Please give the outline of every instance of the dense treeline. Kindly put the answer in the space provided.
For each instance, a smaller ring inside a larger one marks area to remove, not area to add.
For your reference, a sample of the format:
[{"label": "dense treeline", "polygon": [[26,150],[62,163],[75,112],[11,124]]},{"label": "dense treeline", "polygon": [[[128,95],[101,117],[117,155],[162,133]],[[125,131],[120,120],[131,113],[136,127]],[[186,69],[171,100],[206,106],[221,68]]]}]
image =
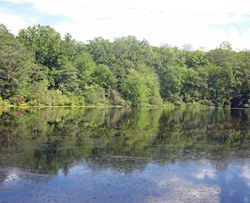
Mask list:
[{"label": "dense treeline", "polygon": [[153,47],[145,40],[141,41],[133,36],[118,38],[111,42],[100,37],[90,40],[86,44],[76,41],[68,32],[62,39],[59,33],[49,26],[43,26],[39,25],[22,29],[16,37],[8,31],[4,25],[0,25],[0,101],[2,105],[6,104],[51,105],[57,106],[70,105],[124,105],[132,106],[171,104],[178,106],[187,104],[223,107],[227,106],[236,107],[249,107],[250,101],[250,51],[246,50],[237,52],[233,50],[228,42],[224,42],[217,48],[206,52],[198,50],[181,49],[169,46]]}]

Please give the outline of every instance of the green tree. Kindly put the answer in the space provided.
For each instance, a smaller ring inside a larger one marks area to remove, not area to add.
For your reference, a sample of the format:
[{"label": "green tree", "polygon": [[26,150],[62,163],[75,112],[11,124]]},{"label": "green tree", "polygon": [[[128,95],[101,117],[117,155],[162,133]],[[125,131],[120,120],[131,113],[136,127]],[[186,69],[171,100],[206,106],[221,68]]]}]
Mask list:
[{"label": "green tree", "polygon": [[192,69],[182,69],[184,70],[183,75],[182,84],[181,95],[183,95],[183,101],[186,102],[196,102],[200,100],[201,96],[200,91],[199,93],[200,88],[200,84],[202,79],[199,76],[198,72]]},{"label": "green tree", "polygon": [[[239,76],[237,80],[237,87],[239,87],[241,88],[238,88],[239,96],[238,98],[234,98],[232,101],[232,105],[236,107],[239,103],[240,100],[242,103],[241,107],[250,107],[250,52],[249,50],[245,50],[240,52],[239,52],[237,56],[238,58],[238,66],[237,75]],[[240,82],[239,80],[240,78]]]},{"label": "green tree", "polygon": [[30,50],[34,51],[36,60],[38,63],[43,65],[49,68],[50,70],[58,66],[58,56],[60,55],[61,49],[62,40],[60,34],[52,28],[49,26],[44,26],[39,25],[31,27],[31,26],[26,29],[22,29],[18,34],[18,38],[20,42],[27,46]]},{"label": "green tree", "polygon": [[104,88],[107,95],[109,96],[110,94],[111,89],[116,88],[114,87],[117,81],[113,74],[107,66],[103,64],[98,64],[100,65],[96,66],[93,77],[95,82],[99,85]]},{"label": "green tree", "polygon": [[187,51],[185,52],[185,56],[186,60],[185,63],[188,68],[192,68],[196,69],[200,66],[204,66],[208,64],[208,60],[206,59],[205,58],[205,53],[201,51],[197,50],[198,51]]},{"label": "green tree", "polygon": [[185,56],[182,50],[180,50],[176,47],[172,47],[165,45],[167,46],[157,47],[153,47],[153,50],[152,65],[156,71],[159,77],[160,90],[160,94],[163,99],[169,101],[174,102],[178,100],[178,101],[183,99],[180,98],[180,91],[182,87],[182,71],[183,73],[182,67],[185,67]]},{"label": "green tree", "polygon": [[26,97],[26,99],[29,94],[29,88],[33,83],[37,81],[42,80],[43,76],[40,71],[40,69],[35,63],[35,59],[32,53],[27,50],[22,44],[15,39],[13,35],[9,33],[5,26],[0,26],[0,37],[1,41],[0,54],[0,90],[1,94],[5,99],[15,94]]},{"label": "green tree", "polygon": [[122,82],[121,87],[123,95],[123,97],[131,102],[133,106],[139,106],[144,104],[148,102],[148,98],[147,97],[149,90],[147,86],[146,87],[146,82],[145,78],[140,75],[139,72],[133,69],[131,69],[126,77],[126,79]]},{"label": "green tree", "polygon": [[102,64],[103,64],[109,67],[115,63],[116,61],[114,52],[113,43],[109,42],[109,40],[106,40],[101,37],[97,37],[99,38],[94,38],[93,40],[89,40],[87,45],[88,51],[94,57],[93,59],[96,63],[97,65]]},{"label": "green tree", "polygon": [[67,57],[63,53],[63,46],[64,44],[59,33],[49,26],[44,26],[38,25],[31,27],[31,26],[26,29],[22,29],[18,34],[17,39],[22,43],[30,50],[34,52],[36,61],[39,65],[43,67],[44,71],[48,74],[48,80],[50,84],[50,88],[52,87],[59,88],[62,82],[61,79],[63,74],[65,74],[63,78],[67,77],[68,70],[65,70],[71,65],[68,65],[69,61]]}]

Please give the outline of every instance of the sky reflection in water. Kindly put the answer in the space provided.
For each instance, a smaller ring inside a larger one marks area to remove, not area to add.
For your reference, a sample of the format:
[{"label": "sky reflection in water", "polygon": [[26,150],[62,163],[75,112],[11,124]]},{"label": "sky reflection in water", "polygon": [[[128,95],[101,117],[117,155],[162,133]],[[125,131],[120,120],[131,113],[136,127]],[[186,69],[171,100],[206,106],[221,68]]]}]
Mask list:
[{"label": "sky reflection in water", "polygon": [[228,110],[203,109],[195,110],[168,110],[164,109],[144,110],[112,110],[95,110],[45,109],[35,111],[25,110],[23,115],[18,117],[14,110],[5,110],[1,112],[0,169],[0,202],[18,202],[22,201],[35,202],[43,202],[47,201],[58,202],[187,202],[250,202],[250,135],[248,118],[250,114],[248,110],[239,110],[235,112]]}]

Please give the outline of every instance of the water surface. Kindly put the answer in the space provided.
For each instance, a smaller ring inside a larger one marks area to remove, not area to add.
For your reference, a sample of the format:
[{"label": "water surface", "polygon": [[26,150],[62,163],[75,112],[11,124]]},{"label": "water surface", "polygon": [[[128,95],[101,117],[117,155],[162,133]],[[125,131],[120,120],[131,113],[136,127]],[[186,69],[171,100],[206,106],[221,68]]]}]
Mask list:
[{"label": "water surface", "polygon": [[250,111],[246,109],[136,109],[84,109],[80,108],[8,109],[1,108],[0,113],[0,202],[152,202],[250,202]]}]

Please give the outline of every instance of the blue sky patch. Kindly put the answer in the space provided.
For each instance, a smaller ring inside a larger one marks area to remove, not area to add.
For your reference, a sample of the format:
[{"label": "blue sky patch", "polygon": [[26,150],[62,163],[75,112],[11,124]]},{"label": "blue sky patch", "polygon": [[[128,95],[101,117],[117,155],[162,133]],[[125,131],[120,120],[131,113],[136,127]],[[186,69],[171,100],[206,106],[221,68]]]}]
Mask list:
[{"label": "blue sky patch", "polygon": [[[250,9],[246,6],[242,4],[234,4],[224,0],[217,3],[215,8],[210,2],[206,7],[203,3],[199,4],[187,3],[182,4],[174,2],[168,4],[163,0],[159,2],[151,1],[146,2],[142,0],[120,1],[116,1],[115,6],[113,1],[93,0],[95,1],[61,1],[51,0],[47,1],[39,0],[14,0],[20,3],[13,3],[12,0],[0,0],[0,23],[5,24],[8,29],[16,35],[20,29],[25,28],[30,25],[48,25],[54,28],[63,35],[68,32],[77,40],[82,41],[90,40],[98,36],[111,40],[122,36],[133,35],[140,39],[147,39],[149,43],[155,46],[159,46],[163,43],[173,44],[175,46],[181,47],[185,44],[191,44],[196,48],[203,46],[207,50],[217,46],[224,41],[232,42],[232,48],[239,48],[244,49],[250,46]],[[231,29],[233,26],[237,31]],[[192,5],[196,5],[195,9]]]},{"label": "blue sky patch", "polygon": [[0,1],[0,13],[2,14],[18,16],[22,17],[26,22],[31,23],[33,22],[30,20],[35,18],[37,20],[33,23],[35,24],[39,24],[44,25],[56,26],[63,22],[76,22],[76,20],[72,18],[66,16],[60,15],[52,15],[42,11],[34,7],[32,3],[26,3],[28,2],[22,3],[15,3],[4,1]]},{"label": "blue sky patch", "polygon": [[211,28],[218,29],[223,29],[225,31],[226,37],[229,37],[230,35],[229,31],[231,27],[232,27],[236,28],[240,35],[243,33],[247,32],[250,27],[250,22],[242,22],[238,23],[234,23],[220,24],[216,24],[208,26]]}]

